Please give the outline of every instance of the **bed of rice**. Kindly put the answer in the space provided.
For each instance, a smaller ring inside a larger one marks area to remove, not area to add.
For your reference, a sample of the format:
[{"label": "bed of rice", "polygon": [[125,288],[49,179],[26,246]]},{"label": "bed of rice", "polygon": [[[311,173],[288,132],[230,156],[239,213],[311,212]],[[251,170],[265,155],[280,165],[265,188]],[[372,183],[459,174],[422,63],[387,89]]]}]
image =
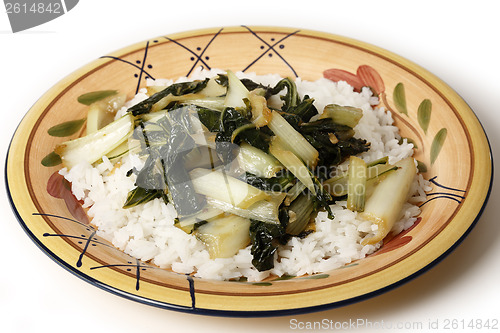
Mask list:
[{"label": "bed of rice", "polygon": [[[115,166],[104,157],[103,162],[95,166],[81,163],[70,170],[63,169],[59,172],[72,184],[72,190],[77,199],[82,200],[94,225],[98,228],[98,234],[126,253],[141,260],[184,274],[192,274],[201,278],[222,280],[245,277],[250,281],[261,281],[271,274],[279,276],[286,275],[298,276],[328,271],[342,266],[376,251],[380,244],[361,246],[361,240],[376,230],[376,226],[357,218],[357,213],[345,209],[345,202],[338,202],[331,207],[335,217],[332,221],[321,211],[316,218],[316,231],[303,239],[293,238],[278,250],[274,269],[259,273],[251,264],[250,246],[241,250],[232,258],[211,259],[204,245],[193,236],[188,234],[174,226],[175,210],[172,205],[157,199],[137,207],[122,209],[128,191],[134,188],[135,176],[127,177],[127,172],[133,168],[141,169],[143,162],[137,155],[128,155]],[[360,156],[367,162],[385,156],[389,156],[389,162],[394,163],[401,159],[411,156],[413,146],[405,140],[401,143],[397,128],[393,124],[391,113],[381,108],[371,107],[378,104],[370,89],[365,88],[359,93],[345,82],[336,83],[325,79],[310,82],[297,79],[296,83],[301,96],[306,94],[314,98],[317,109],[321,112],[326,104],[334,103],[362,108],[364,115],[355,129],[357,137],[364,138],[372,144],[370,150]],[[401,213],[401,219],[392,230],[397,233],[411,226],[420,212],[417,203],[425,200],[425,192],[429,190],[428,183],[420,176],[416,176],[411,197]],[[247,77],[265,84],[274,85],[282,78],[277,75],[258,76],[246,73],[236,73],[240,77]],[[147,97],[144,88],[118,112],[117,118],[129,107]],[[215,75],[219,70],[205,71],[200,69],[190,76],[189,80]],[[168,85],[174,82],[169,80],[148,81],[148,85]],[[186,77],[177,81],[186,81]]]}]

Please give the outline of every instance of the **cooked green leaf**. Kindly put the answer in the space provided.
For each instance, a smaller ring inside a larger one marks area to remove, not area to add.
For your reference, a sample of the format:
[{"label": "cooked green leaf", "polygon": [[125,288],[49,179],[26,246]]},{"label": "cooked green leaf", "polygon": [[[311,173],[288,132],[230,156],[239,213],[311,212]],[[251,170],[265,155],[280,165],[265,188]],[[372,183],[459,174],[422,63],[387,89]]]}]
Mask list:
[{"label": "cooked green leaf", "polygon": [[190,107],[179,107],[164,114],[160,117],[144,122],[140,122],[134,132],[134,138],[138,140],[143,148],[143,152],[147,157],[145,165],[138,173],[136,183],[139,187],[150,190],[161,190],[167,193],[177,211],[181,215],[188,215],[196,213],[205,206],[204,198],[197,195],[188,172],[185,166],[185,157],[197,146],[191,134],[193,130],[191,120]]},{"label": "cooked green leaf", "polygon": [[286,172],[279,172],[279,174],[274,177],[270,178],[259,177],[253,174],[246,172],[244,176],[244,180],[248,184],[258,188],[264,191],[285,192],[288,188],[292,186],[292,182],[296,179],[290,172],[284,171]]},{"label": "cooked green leaf", "polygon": [[280,96],[284,103],[284,104],[281,110],[284,112],[289,112],[290,109],[296,107],[300,102],[300,97],[298,94],[296,85],[294,81],[289,78],[286,78],[279,81],[276,86],[272,88],[270,92],[272,95],[276,95],[284,89],[288,90],[285,95]]},{"label": "cooked green leaf", "polygon": [[227,108],[221,113],[220,128],[216,136],[216,150],[222,161],[226,164],[230,163],[237,156],[238,144],[243,141],[265,152],[269,152],[269,134],[264,131],[254,127],[250,120],[237,110],[232,108]]},{"label": "cooked green leaf", "polygon": [[220,124],[221,112],[216,110],[213,110],[205,108],[198,107],[197,110],[198,117],[202,124],[211,132],[215,132],[219,131],[220,127]]},{"label": "cooked green leaf", "polygon": [[251,220],[250,231],[250,237],[252,245],[251,248],[251,253],[253,257],[252,263],[258,271],[263,271],[268,270],[274,267],[274,254],[276,253],[279,243],[285,244],[287,239],[285,227],[288,222],[288,215],[284,213],[279,216],[283,219],[281,224],[269,223],[253,220]]},{"label": "cooked green leaf", "polygon": [[169,202],[165,194],[160,190],[150,190],[139,187],[136,188],[129,192],[127,196],[126,202],[124,203],[123,208],[128,208],[136,206],[150,201],[156,198],[163,198],[165,202]]},{"label": "cooked green leaf", "polygon": [[162,90],[154,94],[150,97],[143,101],[129,108],[127,111],[131,113],[135,116],[149,112],[153,106],[155,104],[165,97],[169,95],[178,96],[189,94],[196,93],[200,91],[205,88],[209,80],[208,78],[202,81],[197,81],[177,83],[173,84]]}]

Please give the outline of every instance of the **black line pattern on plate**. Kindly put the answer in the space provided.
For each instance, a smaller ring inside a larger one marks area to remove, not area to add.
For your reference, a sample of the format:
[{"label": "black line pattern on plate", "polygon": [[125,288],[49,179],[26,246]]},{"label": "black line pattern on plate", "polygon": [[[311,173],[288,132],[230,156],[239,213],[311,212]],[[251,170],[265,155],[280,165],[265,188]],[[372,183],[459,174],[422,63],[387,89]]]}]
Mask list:
[{"label": "black line pattern on plate", "polygon": [[[118,57],[106,55],[99,58],[108,58],[120,61],[133,67],[139,70],[139,73],[135,73],[134,76],[137,80],[136,91],[135,89],[135,94],[137,94],[140,88],[141,82],[144,75],[145,80],[146,79],[150,78],[154,80],[155,79],[153,75],[144,68],[151,69],[154,67],[150,64],[146,65],[150,41],[147,41],[145,46],[143,55],[142,60],[139,59],[135,61],[135,63],[122,59]],[[158,42],[156,39],[152,42]]]},{"label": "black line pattern on plate", "polygon": [[131,272],[133,268],[135,270],[136,280],[136,284],[135,288],[137,291],[140,289],[140,285],[141,271],[146,271],[148,268],[153,269],[160,269],[160,268],[143,264],[139,259],[134,258],[135,262],[135,265],[131,260],[130,262],[129,260],[127,264],[113,264],[98,266],[91,267],[90,270],[100,269],[101,268],[122,267],[129,267],[125,270],[129,272]]},{"label": "black line pattern on plate", "polygon": [[192,309],[196,309],[195,294],[194,280],[192,276],[188,274],[186,274],[187,280],[189,284],[189,289],[191,300],[191,307]]},{"label": "black line pattern on plate", "polygon": [[[428,180],[433,184],[442,190],[446,190],[444,191],[428,193],[426,194],[428,198],[426,201],[422,203],[419,207],[421,207],[428,203],[437,199],[446,199],[454,201],[460,204],[465,197],[466,190],[458,189],[443,185],[437,182],[437,176],[436,176]],[[453,192],[460,192],[458,194]]]},{"label": "black line pattern on plate", "polygon": [[34,213],[31,215],[46,216],[63,219],[80,225],[84,227],[90,234],[86,235],[82,234],[78,235],[58,234],[44,233],[42,237],[58,237],[70,239],[74,239],[79,240],[77,243],[84,246],[75,264],[77,267],[81,267],[83,263],[83,259],[85,254],[89,248],[89,246],[93,246],[102,245],[110,248],[117,249],[110,245],[103,242],[99,241],[96,235],[97,230],[93,226],[86,224],[80,222],[76,220],[62,216],[51,214]]},{"label": "black line pattern on plate", "polygon": [[[283,42],[300,31],[300,30],[293,31],[282,38],[278,40],[271,38],[271,43],[267,42],[249,27],[243,25],[242,27],[246,29],[260,41],[265,45],[260,45],[261,53],[242,70],[244,72],[251,68],[255,64],[267,54],[270,57],[276,56],[283,61],[297,78],[298,74],[291,64],[286,60],[278,50],[286,47]],[[187,72],[185,76],[189,76],[199,64],[208,70],[212,69],[208,62],[211,58],[207,54],[207,50],[213,42],[222,32],[225,28],[220,28],[204,46],[197,46],[195,50],[189,48],[178,41],[167,36],[162,37],[188,51],[191,55],[190,59],[193,63]],[[135,94],[137,94],[140,88],[142,80],[150,78],[156,80],[149,70],[153,68],[153,65],[147,64],[147,60],[150,43],[150,41],[147,41],[143,51],[142,59],[138,59],[134,62],[122,59],[122,58],[109,55],[101,56],[101,59],[107,58],[122,62],[140,71],[133,76],[137,79]],[[158,40],[153,40],[152,43],[158,43]]]},{"label": "black line pattern on plate", "polygon": [[191,50],[191,49],[177,41],[165,35],[164,38],[172,42],[186,50],[193,55],[189,59],[194,62],[191,68],[187,72],[186,76],[189,76],[196,67],[197,67],[198,63],[202,63],[202,65],[208,70],[212,69],[211,68],[206,61],[210,61],[210,57],[208,56],[203,57],[206,52],[208,48],[212,43],[220,34],[224,28],[220,28],[214,35],[204,47],[198,46],[196,47],[196,51]]},{"label": "black line pattern on plate", "polygon": [[[283,49],[286,47],[283,42],[288,38],[294,35],[300,31],[300,29],[288,34],[282,38],[278,40],[271,38],[271,43],[269,43],[259,36],[257,32],[246,26],[241,26],[246,29],[260,41],[265,45],[260,45],[261,53],[242,70],[244,72],[251,68],[255,64],[267,54],[269,57],[276,56],[284,62],[288,68],[290,68],[294,75],[298,77],[296,70],[292,66],[281,54],[276,48]],[[215,39],[220,35],[224,28],[221,28],[215,33],[205,46],[197,46],[195,50],[191,49],[178,41],[167,36],[164,36],[164,38],[174,43],[189,52],[191,55],[190,59],[193,63],[193,64],[186,74],[188,77],[201,62],[202,66],[208,70],[212,69],[208,62],[211,58],[206,54],[208,49]]]},{"label": "black line pattern on plate", "polygon": [[275,42],[272,44],[268,43],[255,32],[247,26],[241,26],[246,29],[253,35],[263,43],[266,45],[261,47],[261,49],[264,50],[260,55],[247,66],[243,70],[244,73],[247,70],[256,63],[256,62],[267,54],[270,58],[274,55],[278,56],[292,71],[297,78],[298,74],[288,61],[277,51],[275,47],[279,44],[281,44],[277,47],[284,50],[285,46],[282,42],[288,38],[300,32],[300,30],[295,31],[286,35],[286,36],[282,38],[277,41],[273,38],[271,38],[271,42]]},{"label": "black line pattern on plate", "polygon": [[[33,213],[34,216],[44,216],[62,219],[82,226],[91,234],[87,235],[82,234],[78,235],[58,234],[44,233],[42,237],[59,237],[69,239],[74,239],[79,240],[78,244],[82,245],[85,244],[77,259],[76,264],[77,268],[83,266],[83,259],[88,250],[89,246],[94,246],[101,245],[113,249],[122,254],[126,255],[131,259],[125,264],[110,264],[90,267],[90,270],[100,269],[100,268],[123,267],[127,267],[126,271],[131,272],[134,268],[136,277],[136,284],[135,288],[138,292],[140,288],[141,271],[145,271],[148,269],[162,269],[162,268],[145,264],[138,259],[131,256],[111,245],[104,242],[99,241],[96,235],[97,229],[90,225],[82,223],[74,219],[52,214]],[[192,308],[195,309],[195,298],[194,279],[190,275],[186,274],[186,278],[188,282],[190,295],[192,302]]]}]

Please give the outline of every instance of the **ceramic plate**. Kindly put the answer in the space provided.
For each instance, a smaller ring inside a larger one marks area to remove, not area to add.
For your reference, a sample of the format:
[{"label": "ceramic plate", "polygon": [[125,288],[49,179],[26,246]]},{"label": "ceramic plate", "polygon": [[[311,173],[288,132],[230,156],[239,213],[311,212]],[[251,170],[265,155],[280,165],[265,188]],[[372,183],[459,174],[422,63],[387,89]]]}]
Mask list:
[{"label": "ceramic plate", "polygon": [[[40,248],[62,266],[89,283],[123,297],[158,307],[194,313],[237,316],[262,316],[300,313],[320,310],[342,305],[374,295],[407,281],[439,261],[465,237],[478,219],[487,200],[492,178],[492,164],[489,145],[483,129],[471,109],[449,86],[419,66],[384,49],[347,38],[320,32],[271,27],[243,27],[218,28],[174,34],[151,39],[103,56],[71,74],[49,90],[28,112],[13,137],[7,159],[6,177],[11,203],[21,225]],[[421,204],[422,213],[412,228],[394,237],[388,237],[378,252],[342,268],[316,275],[283,279],[272,278],[260,283],[203,280],[157,268],[128,256],[97,236],[95,228],[71,207],[72,203],[47,193],[48,180],[58,167],[45,167],[41,162],[57,144],[68,139],[49,135],[47,130],[58,123],[84,118],[85,106],[77,102],[77,97],[89,91],[116,89],[128,93],[129,99],[144,85],[146,78],[175,78],[188,75],[199,66],[265,74],[270,73],[313,80],[326,76],[333,81],[345,80],[357,89],[368,85],[380,98],[380,104],[391,112],[402,135],[415,143],[415,157],[432,185],[426,201]]]}]

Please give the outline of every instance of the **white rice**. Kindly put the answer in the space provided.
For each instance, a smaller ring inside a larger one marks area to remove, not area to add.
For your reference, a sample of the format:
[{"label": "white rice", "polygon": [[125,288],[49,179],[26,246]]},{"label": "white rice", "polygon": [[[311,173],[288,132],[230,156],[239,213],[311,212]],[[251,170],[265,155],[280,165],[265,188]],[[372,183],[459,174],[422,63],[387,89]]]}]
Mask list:
[{"label": "white rice", "polygon": [[[201,278],[223,280],[245,277],[250,281],[260,281],[272,274],[277,276],[288,275],[297,276],[322,272],[341,267],[376,251],[381,245],[361,245],[362,239],[376,230],[376,226],[357,217],[357,213],[346,209],[346,202],[338,202],[331,207],[335,217],[332,221],[325,212],[320,212],[316,219],[316,231],[303,239],[291,238],[287,245],[279,248],[274,269],[259,273],[251,264],[250,246],[239,251],[234,257],[225,259],[211,259],[204,245],[194,237],[174,226],[175,210],[171,204],[166,204],[159,198],[143,205],[127,209],[121,209],[129,191],[134,188],[135,176],[127,176],[127,172],[133,168],[140,169],[144,162],[135,155],[128,155],[115,166],[105,157],[100,165],[80,164],[69,170],[63,169],[59,172],[72,184],[72,190],[77,199],[84,201],[84,206],[89,208],[88,213],[100,236],[108,240],[116,247],[134,257],[182,274],[192,274]],[[364,138],[372,144],[370,150],[360,155],[364,160],[369,161],[388,155],[390,164],[412,155],[413,145],[405,140],[401,143],[397,128],[393,124],[391,113],[381,108],[371,108],[379,102],[366,87],[359,93],[345,82],[336,83],[323,78],[313,82],[297,79],[296,83],[301,97],[307,94],[315,99],[315,105],[320,112],[326,104],[334,103],[362,108],[364,115],[355,129],[357,137]],[[412,226],[421,210],[415,204],[425,200],[425,192],[429,190],[428,183],[419,175],[415,180],[411,197],[401,213],[401,219],[392,230],[397,233]],[[247,77],[265,84],[274,85],[282,78],[277,75],[258,76],[246,73],[235,73],[240,77]],[[121,116],[129,107],[148,97],[143,89],[117,113],[117,117]],[[206,71],[198,70],[188,80],[217,75],[220,70]],[[172,85],[171,80],[148,81],[149,85]],[[177,81],[186,81],[186,77]]]}]

